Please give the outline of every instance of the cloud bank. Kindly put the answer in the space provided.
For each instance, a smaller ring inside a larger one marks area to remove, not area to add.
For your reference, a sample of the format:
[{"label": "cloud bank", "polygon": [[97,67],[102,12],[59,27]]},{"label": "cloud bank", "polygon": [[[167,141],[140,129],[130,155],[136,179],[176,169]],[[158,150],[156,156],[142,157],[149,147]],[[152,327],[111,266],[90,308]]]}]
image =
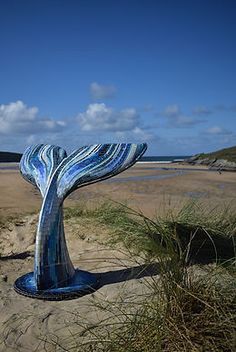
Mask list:
[{"label": "cloud bank", "polygon": [[4,135],[15,134],[21,134],[25,135],[34,134],[39,134],[45,132],[57,132],[63,129],[66,125],[65,121],[54,120],[49,118],[43,118],[38,115],[38,107],[27,107],[21,100],[4,105],[0,105],[0,134]]},{"label": "cloud bank", "polygon": [[90,104],[85,112],[78,114],[77,119],[78,122],[82,131],[110,131],[115,132],[132,130],[139,124],[140,118],[135,108],[129,108],[118,111],[115,110],[110,107],[108,107],[103,103],[96,103],[94,104]]},{"label": "cloud bank", "polygon": [[0,150],[22,151],[27,145],[37,143],[48,143],[62,145],[70,149],[86,144],[112,142],[144,142],[153,138],[154,134],[142,125],[140,116],[136,109],[132,107],[119,110],[114,109],[103,103],[96,103],[88,105],[84,112],[80,112],[66,121],[53,119],[48,117],[41,117],[39,110],[36,106],[30,107],[20,100],[18,101],[0,105],[0,137],[1,143]]},{"label": "cloud bank", "polygon": [[[68,150],[76,149],[82,145],[100,143],[131,142],[137,143],[142,142],[149,142],[149,154],[177,153],[190,154],[197,152],[232,145],[236,143],[236,136],[230,124],[222,123],[218,116],[212,124],[212,117],[207,121],[206,117],[209,113],[209,108],[200,105],[189,114],[185,114],[177,104],[167,105],[163,111],[156,113],[151,109],[141,117],[143,111],[134,107],[130,107],[122,109],[116,109],[102,102],[95,102],[88,105],[85,110],[81,111],[65,120],[42,116],[37,106],[27,106],[22,100],[0,105],[0,150],[23,151],[27,145],[37,143],[50,143],[64,146]],[[232,114],[234,109],[233,105],[227,108],[222,106],[216,109]],[[207,122],[203,129],[199,127],[203,122]],[[156,117],[161,118],[156,122]]]}]

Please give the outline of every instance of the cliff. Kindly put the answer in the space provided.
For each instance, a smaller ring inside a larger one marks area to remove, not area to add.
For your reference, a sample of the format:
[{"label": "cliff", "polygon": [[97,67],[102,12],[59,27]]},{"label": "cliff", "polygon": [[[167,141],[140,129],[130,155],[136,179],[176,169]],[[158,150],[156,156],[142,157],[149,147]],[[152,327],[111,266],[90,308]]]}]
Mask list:
[{"label": "cliff", "polygon": [[1,152],[0,150],[0,162],[19,162],[21,158],[22,154],[10,152]]},{"label": "cliff", "polygon": [[236,146],[232,147],[223,149],[210,153],[203,153],[195,155],[189,158],[184,160],[184,163],[186,163],[194,165],[205,165],[209,166],[209,168],[218,170],[227,171],[236,171]]}]

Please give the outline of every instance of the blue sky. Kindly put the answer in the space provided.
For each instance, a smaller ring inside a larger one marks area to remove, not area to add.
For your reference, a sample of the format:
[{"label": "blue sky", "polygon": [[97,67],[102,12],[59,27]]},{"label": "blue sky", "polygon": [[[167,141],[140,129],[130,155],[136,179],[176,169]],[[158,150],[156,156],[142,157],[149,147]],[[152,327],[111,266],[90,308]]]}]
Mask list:
[{"label": "blue sky", "polygon": [[0,150],[23,151],[26,146],[33,143],[54,143],[71,150],[85,144],[109,142],[147,142],[149,146],[147,155],[186,155],[236,145],[236,2],[232,0],[155,0],[122,0],[118,1],[96,0],[49,0],[9,0],[0,2]]}]

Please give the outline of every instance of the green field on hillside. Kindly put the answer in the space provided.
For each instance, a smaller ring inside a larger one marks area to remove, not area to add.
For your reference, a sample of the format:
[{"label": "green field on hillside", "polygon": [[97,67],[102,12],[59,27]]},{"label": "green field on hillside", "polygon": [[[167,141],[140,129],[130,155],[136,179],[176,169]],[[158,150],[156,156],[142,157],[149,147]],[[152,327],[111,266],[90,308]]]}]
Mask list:
[{"label": "green field on hillside", "polygon": [[236,162],[236,146],[232,146],[234,147],[226,148],[210,153],[204,153],[200,154],[199,158],[202,159],[206,158],[213,159],[222,159],[233,162]]}]

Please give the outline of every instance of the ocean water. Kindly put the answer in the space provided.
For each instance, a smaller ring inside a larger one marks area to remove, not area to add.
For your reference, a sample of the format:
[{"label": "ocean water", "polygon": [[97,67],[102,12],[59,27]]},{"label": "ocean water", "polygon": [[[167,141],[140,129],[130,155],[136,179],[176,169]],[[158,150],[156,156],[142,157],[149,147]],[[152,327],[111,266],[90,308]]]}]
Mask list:
[{"label": "ocean water", "polygon": [[[139,162],[143,163],[147,162],[156,163],[169,163],[174,162],[181,161],[191,156],[182,156],[176,155],[178,156],[145,156],[141,158]],[[15,165],[1,165],[1,161],[0,163],[0,170],[18,170],[19,168],[19,166]]]},{"label": "ocean water", "polygon": [[139,162],[147,162],[164,163],[169,163],[173,162],[182,161],[187,158],[191,157],[190,156],[182,155],[176,155],[174,156],[145,156],[141,158]]}]

